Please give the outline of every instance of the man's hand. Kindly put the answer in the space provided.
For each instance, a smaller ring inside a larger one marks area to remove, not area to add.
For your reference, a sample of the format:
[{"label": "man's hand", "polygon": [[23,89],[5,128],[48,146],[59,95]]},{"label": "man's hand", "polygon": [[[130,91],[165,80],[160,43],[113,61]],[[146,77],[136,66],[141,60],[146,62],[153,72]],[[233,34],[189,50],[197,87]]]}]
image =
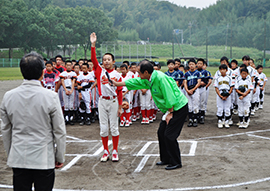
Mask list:
[{"label": "man's hand", "polygon": [[97,37],[94,31],[92,34],[91,32],[90,39],[90,40],[92,47],[96,47],[95,46],[97,40]]},{"label": "man's hand", "polygon": [[166,120],[167,126],[169,123],[169,122],[173,116],[173,115],[174,114],[170,113],[166,116]]},{"label": "man's hand", "polygon": [[55,169],[58,169],[63,167],[63,163],[55,162]]},{"label": "man's hand", "polygon": [[83,94],[79,93],[79,100],[82,100],[82,95]]}]

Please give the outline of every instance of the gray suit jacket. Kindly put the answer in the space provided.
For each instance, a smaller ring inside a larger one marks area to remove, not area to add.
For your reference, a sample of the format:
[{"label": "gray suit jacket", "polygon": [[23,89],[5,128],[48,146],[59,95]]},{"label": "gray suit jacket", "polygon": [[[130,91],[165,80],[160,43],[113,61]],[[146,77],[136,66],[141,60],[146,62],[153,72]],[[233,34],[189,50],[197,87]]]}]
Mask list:
[{"label": "gray suit jacket", "polygon": [[56,93],[42,87],[39,81],[35,80],[25,80],[20,86],[6,93],[3,98],[0,110],[2,120],[1,127],[2,135],[4,146],[8,156],[8,160],[7,162],[8,166],[16,168],[37,169],[51,169],[55,168],[55,161],[62,163],[64,162],[65,149],[66,145],[66,129],[58,95]]}]

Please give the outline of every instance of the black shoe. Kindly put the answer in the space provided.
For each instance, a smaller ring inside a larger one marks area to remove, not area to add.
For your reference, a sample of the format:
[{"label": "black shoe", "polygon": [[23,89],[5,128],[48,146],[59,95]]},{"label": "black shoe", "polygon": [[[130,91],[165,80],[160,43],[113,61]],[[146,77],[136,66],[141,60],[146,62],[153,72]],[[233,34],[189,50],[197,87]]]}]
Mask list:
[{"label": "black shoe", "polygon": [[78,124],[81,126],[83,126],[85,123],[85,121],[83,120]]},{"label": "black shoe", "polygon": [[69,121],[70,126],[71,125],[74,125],[74,122],[73,121]]},{"label": "black shoe", "polygon": [[198,126],[197,121],[197,119],[194,119],[193,123],[193,127],[197,127]]},{"label": "black shoe", "polygon": [[95,117],[91,118],[91,123],[95,123],[95,118],[93,118]]},{"label": "black shoe", "polygon": [[65,120],[65,125],[68,125],[69,123],[69,121]]},{"label": "black shoe", "polygon": [[173,170],[179,168],[183,167],[182,166],[181,164],[176,164],[178,165],[169,165],[164,169],[169,170]]},{"label": "black shoe", "polygon": [[205,122],[204,118],[202,117],[200,120],[200,124],[204,124]]},{"label": "black shoe", "polygon": [[190,118],[188,125],[186,126],[191,127],[193,126],[193,122]]},{"label": "black shoe", "polygon": [[155,164],[160,166],[163,165],[168,165],[168,163],[161,161],[159,162],[158,162]]},{"label": "black shoe", "polygon": [[86,125],[91,125],[91,123],[90,118],[87,118],[85,122]]}]

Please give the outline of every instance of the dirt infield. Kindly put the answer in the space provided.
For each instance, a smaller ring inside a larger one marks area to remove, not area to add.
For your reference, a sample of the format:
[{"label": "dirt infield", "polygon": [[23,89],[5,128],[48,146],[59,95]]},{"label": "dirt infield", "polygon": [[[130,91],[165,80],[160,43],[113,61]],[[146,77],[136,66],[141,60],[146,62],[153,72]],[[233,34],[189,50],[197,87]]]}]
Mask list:
[{"label": "dirt infield", "polygon": [[[158,113],[158,120],[149,125],[142,125],[138,122],[133,123],[129,128],[120,128],[119,163],[114,163],[111,161],[104,163],[99,162],[102,152],[102,145],[99,134],[99,126],[97,122],[89,126],[67,126],[67,146],[65,166],[60,170],[56,170],[55,190],[150,190],[227,190],[270,190],[270,164],[269,160],[270,156],[270,129],[269,125],[270,121],[270,105],[268,104],[270,100],[270,83],[268,83],[266,91],[264,109],[256,112],[255,116],[251,118],[250,126],[246,129],[238,129],[235,124],[238,122],[238,117],[234,116],[234,125],[227,129],[218,129],[216,115],[216,95],[212,86],[208,103],[208,111],[206,115],[206,123],[197,127],[187,127],[186,123],[179,139],[182,156],[183,168],[171,171],[167,171],[162,167],[154,165],[159,161],[159,152],[157,140],[157,130],[162,113]],[[1,137],[0,138],[0,190],[11,190],[12,180],[12,170],[6,164],[6,158]],[[22,81],[0,81],[0,100],[2,100],[4,93],[8,90],[20,85]]]}]

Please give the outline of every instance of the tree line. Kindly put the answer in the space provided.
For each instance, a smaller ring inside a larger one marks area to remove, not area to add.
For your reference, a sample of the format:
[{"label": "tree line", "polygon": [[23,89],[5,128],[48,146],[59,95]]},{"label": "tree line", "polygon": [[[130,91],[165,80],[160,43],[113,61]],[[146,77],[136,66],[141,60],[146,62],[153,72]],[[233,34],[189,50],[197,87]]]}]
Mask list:
[{"label": "tree line", "polygon": [[[71,52],[69,45],[75,45],[79,44],[85,50],[85,54],[90,45],[88,36],[92,31],[96,31],[100,37],[98,43],[120,40],[128,41],[149,40],[153,42],[171,42],[173,38],[173,29],[183,29],[183,42],[197,46],[206,44],[213,45],[229,45],[241,47],[253,47],[263,51],[265,45],[269,50],[270,16],[270,0],[219,0],[216,4],[202,10],[195,8],[182,7],[165,1],[149,0],[0,0],[1,5],[0,10],[0,47],[9,48],[22,47],[26,53],[34,49],[39,50],[45,50],[48,55],[57,48],[57,45],[62,45],[63,51]],[[182,42],[179,38],[173,40],[176,42]]]}]

